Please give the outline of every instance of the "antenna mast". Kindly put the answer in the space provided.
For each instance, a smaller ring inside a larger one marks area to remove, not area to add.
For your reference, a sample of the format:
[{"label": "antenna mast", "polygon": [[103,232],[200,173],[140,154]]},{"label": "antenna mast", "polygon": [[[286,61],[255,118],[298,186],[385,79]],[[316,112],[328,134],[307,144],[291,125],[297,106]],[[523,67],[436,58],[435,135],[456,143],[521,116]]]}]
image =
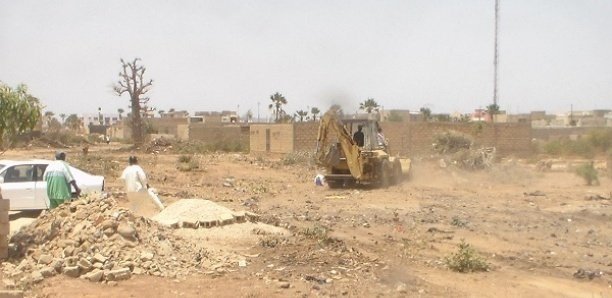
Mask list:
[{"label": "antenna mast", "polygon": [[493,100],[493,104],[497,106],[498,98],[498,59],[499,61],[498,54],[498,44],[499,16],[499,0],[495,0],[495,28],[494,43],[495,41],[494,48],[494,87]]}]

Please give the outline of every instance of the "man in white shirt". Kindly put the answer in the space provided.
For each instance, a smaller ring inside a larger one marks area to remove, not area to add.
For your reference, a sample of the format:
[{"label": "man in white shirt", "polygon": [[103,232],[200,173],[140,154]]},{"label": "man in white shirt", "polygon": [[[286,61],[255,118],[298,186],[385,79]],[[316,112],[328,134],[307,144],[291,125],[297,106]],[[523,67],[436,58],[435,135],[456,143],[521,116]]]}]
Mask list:
[{"label": "man in white shirt", "polygon": [[120,178],[125,181],[126,188],[126,192],[138,192],[149,188],[149,187],[146,175],[143,169],[138,165],[138,161],[136,156],[130,156],[128,159],[129,166],[125,168]]}]

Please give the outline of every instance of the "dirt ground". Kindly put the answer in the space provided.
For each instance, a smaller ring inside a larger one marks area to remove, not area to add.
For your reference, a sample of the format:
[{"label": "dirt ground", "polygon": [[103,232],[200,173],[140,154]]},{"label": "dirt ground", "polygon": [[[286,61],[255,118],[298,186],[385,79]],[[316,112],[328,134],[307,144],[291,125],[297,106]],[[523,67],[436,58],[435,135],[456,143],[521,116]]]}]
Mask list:
[{"label": "dirt ground", "polygon": [[[235,252],[245,256],[246,264],[236,264],[235,269],[217,272],[202,267],[202,273],[188,277],[164,278],[149,276],[133,276],[130,280],[105,284],[59,276],[47,279],[27,290],[26,295],[40,297],[279,297],[311,296],[409,297],[612,297],[612,181],[600,174],[600,186],[586,186],[582,179],[567,171],[538,172],[534,165],[520,160],[501,159],[492,169],[476,172],[469,172],[449,167],[441,169],[436,161],[425,159],[414,160],[411,179],[385,189],[332,189],[316,186],[313,181],[318,169],[306,162],[287,165],[277,159],[243,154],[216,154],[194,155],[192,159],[198,167],[185,172],[177,169],[178,154],[163,153],[153,154],[137,153],[151,182],[167,205],[181,198],[201,198],[211,200],[231,209],[253,211],[261,216],[260,223],[236,227],[221,227],[214,231],[176,231],[203,245]],[[106,175],[107,191],[121,197],[122,185],[118,177],[130,153],[119,144],[90,148],[88,156],[82,156],[79,149],[68,150],[68,161],[90,172]],[[472,245],[491,266],[490,272],[458,273],[447,268],[445,258],[457,251],[457,245],[463,240]],[[52,158],[52,148],[6,152],[2,158]],[[286,232],[275,233],[256,226],[270,223]],[[580,270],[593,273],[589,276],[574,274]]]}]

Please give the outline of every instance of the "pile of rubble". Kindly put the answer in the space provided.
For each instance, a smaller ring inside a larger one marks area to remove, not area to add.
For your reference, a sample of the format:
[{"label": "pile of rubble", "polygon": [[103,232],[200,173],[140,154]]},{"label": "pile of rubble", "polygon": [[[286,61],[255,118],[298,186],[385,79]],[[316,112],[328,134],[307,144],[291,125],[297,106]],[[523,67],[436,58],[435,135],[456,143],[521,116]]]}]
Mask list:
[{"label": "pile of rubble", "polygon": [[154,153],[156,154],[161,152],[165,152],[172,148],[172,143],[170,140],[163,137],[159,137],[161,138],[156,138],[147,143],[144,147],[145,152],[150,153]]},{"label": "pile of rubble", "polygon": [[229,267],[237,264],[241,257],[221,251],[216,251],[205,248],[199,243],[173,235],[171,228],[167,228],[147,218],[135,215],[127,209],[116,205],[116,201],[111,197],[99,195],[91,195],[41,214],[31,225],[23,228],[11,238],[9,246],[10,262],[3,263],[4,279],[5,286],[23,286],[41,281],[45,278],[60,274],[75,278],[79,277],[94,282],[113,282],[129,278],[134,274],[144,274],[174,278],[199,273],[223,272]]}]

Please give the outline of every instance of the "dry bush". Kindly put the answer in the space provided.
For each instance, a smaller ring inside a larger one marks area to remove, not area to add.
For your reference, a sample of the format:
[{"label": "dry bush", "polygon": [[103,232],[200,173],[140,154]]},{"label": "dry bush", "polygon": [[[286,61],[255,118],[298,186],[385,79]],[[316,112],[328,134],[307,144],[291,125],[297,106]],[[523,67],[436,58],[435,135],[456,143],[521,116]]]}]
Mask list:
[{"label": "dry bush", "polygon": [[586,184],[590,186],[596,184],[594,185],[599,185],[598,173],[596,169],[594,167],[593,162],[589,162],[577,167],[575,172],[576,174],[584,179]]},{"label": "dry bush", "polygon": [[473,140],[471,136],[458,132],[450,130],[443,133],[438,134],[434,136],[434,142],[433,147],[434,151],[440,154],[450,154],[455,153],[460,151],[469,150],[473,145]]},{"label": "dry bush", "polygon": [[463,273],[485,271],[489,271],[490,267],[488,263],[479,255],[471,245],[462,240],[462,242],[458,244],[458,251],[445,259],[447,265],[450,269],[454,271]]}]

